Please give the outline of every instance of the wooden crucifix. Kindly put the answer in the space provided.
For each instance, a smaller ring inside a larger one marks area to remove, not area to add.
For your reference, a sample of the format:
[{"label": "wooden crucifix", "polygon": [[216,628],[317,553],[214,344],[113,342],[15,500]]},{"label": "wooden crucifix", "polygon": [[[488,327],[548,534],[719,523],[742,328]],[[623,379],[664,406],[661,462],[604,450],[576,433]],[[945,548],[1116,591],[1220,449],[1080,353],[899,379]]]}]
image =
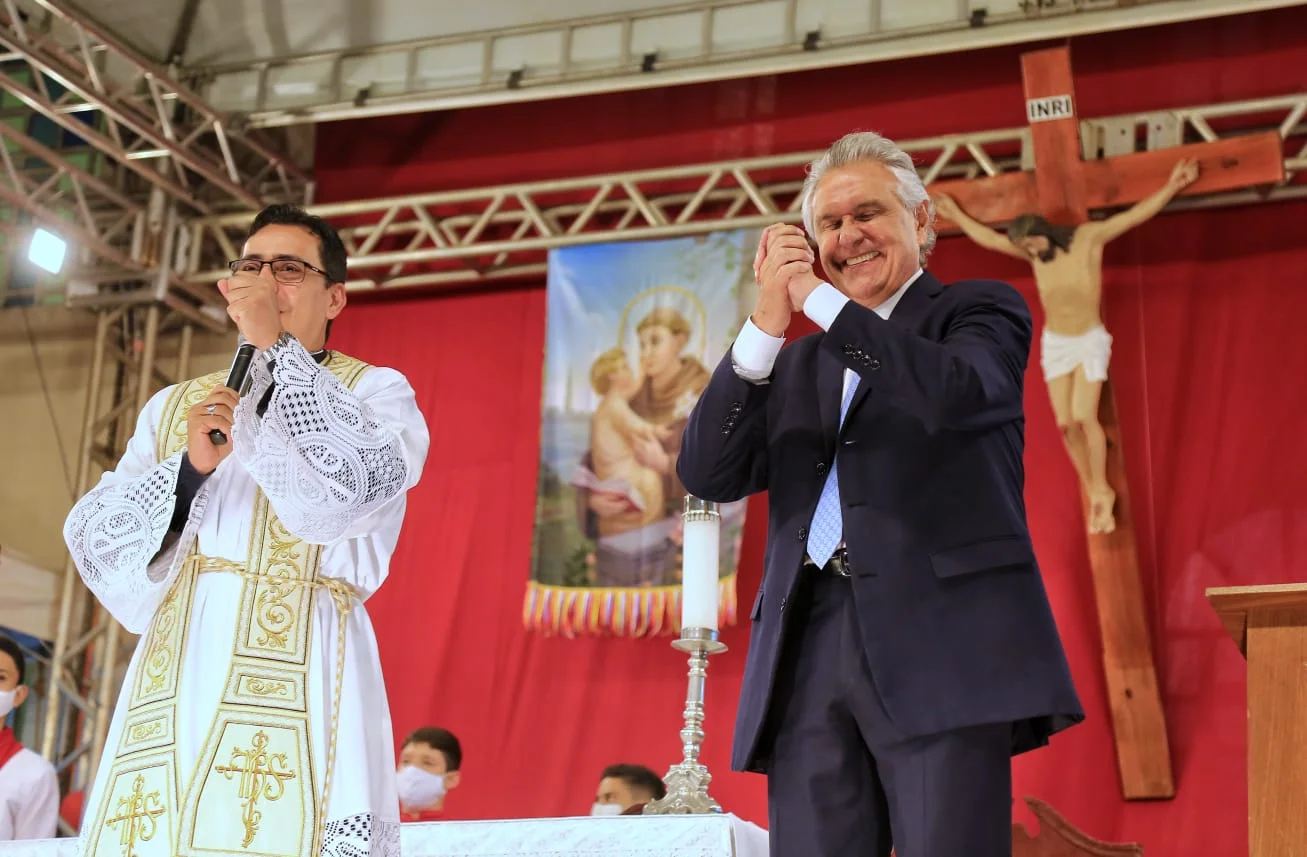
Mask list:
[{"label": "wooden crucifix", "polygon": [[[1143,599],[1132,511],[1114,399],[1107,373],[1111,339],[1100,319],[1101,245],[1157,213],[1176,194],[1203,194],[1283,181],[1282,140],[1273,132],[1084,161],[1067,47],[1023,54],[1023,79],[1035,169],[976,180],[932,184],[942,221],[941,232],[954,225],[982,246],[1025,259],[1034,267],[1046,319],[1041,357],[1052,403],[1080,478],[1088,528],[1088,549],[1095,591],[1104,666],[1122,793],[1126,799],[1171,798],[1175,792],[1166,726]],[[1089,222],[1090,209],[1131,207],[1102,221]],[[984,224],[1011,223],[1006,236]]]}]

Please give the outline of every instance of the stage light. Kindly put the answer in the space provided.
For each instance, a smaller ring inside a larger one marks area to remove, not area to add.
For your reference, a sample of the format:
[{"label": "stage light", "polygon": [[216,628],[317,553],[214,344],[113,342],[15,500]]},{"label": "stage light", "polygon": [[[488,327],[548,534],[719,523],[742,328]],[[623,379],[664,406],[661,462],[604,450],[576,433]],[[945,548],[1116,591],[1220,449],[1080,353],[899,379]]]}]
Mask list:
[{"label": "stage light", "polygon": [[57,274],[61,270],[67,250],[67,244],[65,240],[42,228],[38,228],[34,232],[29,246],[28,259],[35,265],[53,274]]}]

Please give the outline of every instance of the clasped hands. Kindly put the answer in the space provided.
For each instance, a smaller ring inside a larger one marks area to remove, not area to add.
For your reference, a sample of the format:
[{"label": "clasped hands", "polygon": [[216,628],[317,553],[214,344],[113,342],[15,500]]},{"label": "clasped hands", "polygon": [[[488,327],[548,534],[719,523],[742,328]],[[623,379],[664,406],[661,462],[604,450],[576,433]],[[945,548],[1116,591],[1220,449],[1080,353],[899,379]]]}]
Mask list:
[{"label": "clasped hands", "polygon": [[759,292],[755,310],[751,317],[754,325],[767,334],[776,337],[782,336],[787,328],[793,313],[802,312],[804,303],[815,288],[823,282],[813,271],[816,257],[806,234],[800,227],[787,224],[775,224],[765,229],[760,240],[753,267]]}]

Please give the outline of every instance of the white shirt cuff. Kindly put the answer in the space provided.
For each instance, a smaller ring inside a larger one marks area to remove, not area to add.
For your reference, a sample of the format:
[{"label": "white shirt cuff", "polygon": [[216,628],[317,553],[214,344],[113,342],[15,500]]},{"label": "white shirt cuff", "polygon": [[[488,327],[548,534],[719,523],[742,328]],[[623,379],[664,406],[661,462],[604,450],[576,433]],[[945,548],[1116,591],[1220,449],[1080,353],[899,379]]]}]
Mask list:
[{"label": "white shirt cuff", "polygon": [[803,306],[803,313],[825,331],[829,329],[840,312],[849,301],[848,297],[827,283],[822,283],[815,288],[806,299]]},{"label": "white shirt cuff", "polygon": [[765,381],[770,377],[776,359],[785,341],[784,337],[773,337],[757,327],[751,319],[747,319],[732,347],[732,364],[737,376],[747,381],[756,383]]}]

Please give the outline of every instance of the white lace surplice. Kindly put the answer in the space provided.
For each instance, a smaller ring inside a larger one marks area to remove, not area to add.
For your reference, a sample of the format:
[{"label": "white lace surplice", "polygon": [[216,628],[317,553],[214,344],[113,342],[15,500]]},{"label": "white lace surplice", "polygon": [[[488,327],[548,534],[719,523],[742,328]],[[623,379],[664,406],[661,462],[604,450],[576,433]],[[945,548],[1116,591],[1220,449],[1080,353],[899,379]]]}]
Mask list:
[{"label": "white lace surplice", "polygon": [[[348,582],[364,600],[384,582],[406,509],[406,491],[417,482],[428,452],[429,434],[408,381],[395,370],[377,367],[366,372],[351,391],[295,342],[280,349],[271,376],[264,359],[254,360],[251,389],[237,409],[232,452],[199,489],[181,538],[164,545],[173,511],[181,454],[156,462],[156,433],[171,388],[156,393],[144,409],[123,459],[71,510],[64,535],[83,579],[102,604],[132,633],[143,634],[196,538],[201,555],[246,562],[256,489],[260,486],[285,528],[305,541],[324,545],[318,574]],[[358,603],[346,618],[346,642],[334,776],[326,810],[323,855],[398,855],[398,818],[390,715],[373,630],[364,607]],[[179,772],[193,772],[228,675],[243,582],[235,573],[199,574],[190,612],[178,694],[177,745]],[[314,768],[324,771],[333,700],[337,611],[331,596],[320,590],[314,594],[308,696],[312,712]],[[95,817],[126,706],[117,707],[85,818]],[[261,419],[254,408],[275,376],[276,389]],[[123,693],[131,688],[141,655],[139,646],[127,671]]]}]

